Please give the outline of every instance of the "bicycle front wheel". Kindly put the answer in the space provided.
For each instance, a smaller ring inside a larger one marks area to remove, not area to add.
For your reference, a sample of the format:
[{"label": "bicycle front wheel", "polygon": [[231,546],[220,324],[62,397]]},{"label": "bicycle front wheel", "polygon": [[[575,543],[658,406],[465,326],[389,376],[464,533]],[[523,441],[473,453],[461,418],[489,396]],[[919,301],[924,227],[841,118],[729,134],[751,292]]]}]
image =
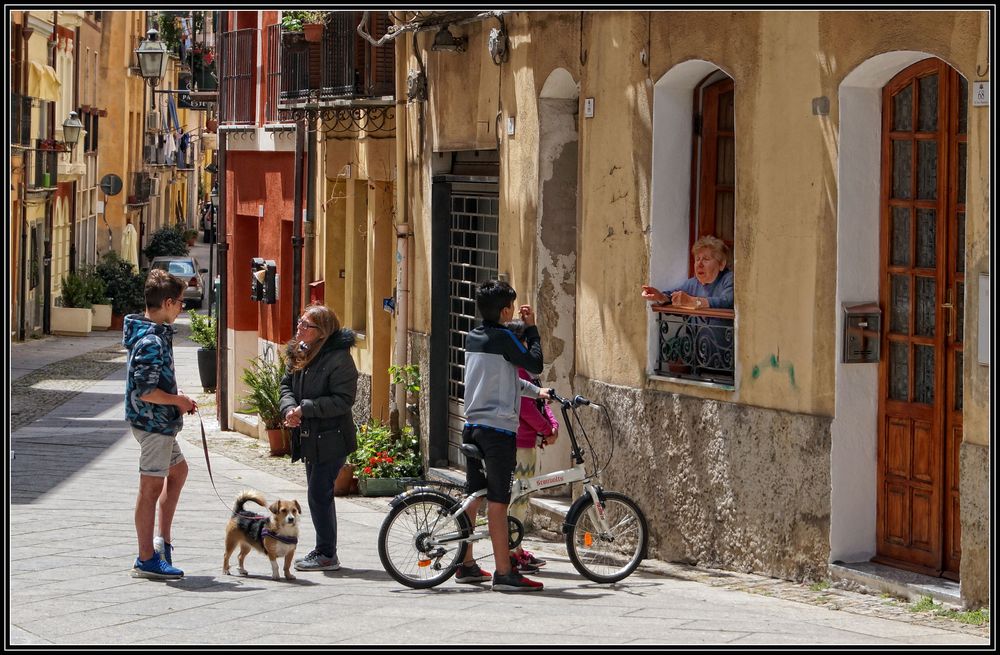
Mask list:
[{"label": "bicycle front wheel", "polygon": [[608,527],[605,532],[592,499],[587,498],[566,535],[566,544],[569,558],[577,570],[588,579],[600,583],[610,583],[622,580],[635,571],[645,554],[648,537],[648,529],[644,515],[635,502],[624,494],[613,492],[604,492],[604,512]]},{"label": "bicycle front wheel", "polygon": [[387,573],[401,584],[418,589],[429,588],[442,583],[454,575],[457,565],[463,561],[468,543],[460,540],[472,533],[468,517],[463,513],[453,517],[448,515],[455,503],[444,497],[432,494],[417,494],[404,500],[392,508],[382,523],[378,537],[378,551],[381,562]]}]

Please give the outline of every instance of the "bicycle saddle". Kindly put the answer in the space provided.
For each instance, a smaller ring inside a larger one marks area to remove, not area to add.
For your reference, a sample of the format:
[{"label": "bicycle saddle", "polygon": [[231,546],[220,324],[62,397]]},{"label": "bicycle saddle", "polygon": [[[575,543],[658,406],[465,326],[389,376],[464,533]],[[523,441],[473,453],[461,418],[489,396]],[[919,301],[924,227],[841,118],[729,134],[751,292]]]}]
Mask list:
[{"label": "bicycle saddle", "polygon": [[462,443],[459,448],[468,459],[480,460],[484,459],[484,455],[478,445],[470,443]]}]

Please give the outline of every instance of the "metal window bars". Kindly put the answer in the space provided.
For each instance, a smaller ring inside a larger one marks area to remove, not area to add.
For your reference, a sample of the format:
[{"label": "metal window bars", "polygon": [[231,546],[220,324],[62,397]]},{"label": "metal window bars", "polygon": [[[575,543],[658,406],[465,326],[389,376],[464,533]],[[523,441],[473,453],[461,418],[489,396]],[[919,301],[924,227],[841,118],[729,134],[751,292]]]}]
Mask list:
[{"label": "metal window bars", "polygon": [[669,307],[653,307],[658,314],[659,343],[656,374],[667,377],[706,382],[729,386],[734,385],[734,312],[730,310],[689,310]]}]

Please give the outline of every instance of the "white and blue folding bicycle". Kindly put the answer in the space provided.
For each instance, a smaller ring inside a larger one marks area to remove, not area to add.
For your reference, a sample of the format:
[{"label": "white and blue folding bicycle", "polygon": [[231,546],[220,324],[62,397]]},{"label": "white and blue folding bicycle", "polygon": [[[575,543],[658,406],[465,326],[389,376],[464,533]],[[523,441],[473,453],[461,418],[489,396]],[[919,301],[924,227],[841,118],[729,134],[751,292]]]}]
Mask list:
[{"label": "white and blue folding bicycle", "polygon": [[[647,555],[648,531],[646,519],[635,501],[623,493],[603,490],[600,479],[603,467],[587,473],[583,451],[579,445],[571,418],[575,419],[589,445],[586,433],[575,412],[582,406],[601,408],[611,423],[606,409],[579,395],[568,401],[552,392],[552,399],[559,403],[571,443],[572,468],[536,476],[527,480],[514,480],[510,502],[538,491],[583,481],[583,493],[571,506],[562,525],[569,560],[584,577],[599,583],[613,583],[628,577]],[[459,498],[429,486],[417,486],[398,495],[390,502],[391,508],[381,526],[378,537],[378,553],[386,572],[400,583],[413,588],[431,588],[452,577],[463,560],[469,543],[490,537],[484,525],[471,525],[466,510],[475,499],[485,496],[486,489]],[[522,543],[524,528],[520,521],[508,515],[511,549]],[[469,466],[482,466],[482,453],[476,444],[462,444]]]}]

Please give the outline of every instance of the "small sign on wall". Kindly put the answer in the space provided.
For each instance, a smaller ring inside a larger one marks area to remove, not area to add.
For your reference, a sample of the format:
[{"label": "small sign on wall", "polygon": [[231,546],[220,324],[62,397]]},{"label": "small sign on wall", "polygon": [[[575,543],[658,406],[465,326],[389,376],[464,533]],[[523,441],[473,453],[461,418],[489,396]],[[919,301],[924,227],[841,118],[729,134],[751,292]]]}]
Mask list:
[{"label": "small sign on wall", "polygon": [[972,102],[973,106],[989,106],[990,102],[990,82],[986,81],[974,81],[972,91]]}]

